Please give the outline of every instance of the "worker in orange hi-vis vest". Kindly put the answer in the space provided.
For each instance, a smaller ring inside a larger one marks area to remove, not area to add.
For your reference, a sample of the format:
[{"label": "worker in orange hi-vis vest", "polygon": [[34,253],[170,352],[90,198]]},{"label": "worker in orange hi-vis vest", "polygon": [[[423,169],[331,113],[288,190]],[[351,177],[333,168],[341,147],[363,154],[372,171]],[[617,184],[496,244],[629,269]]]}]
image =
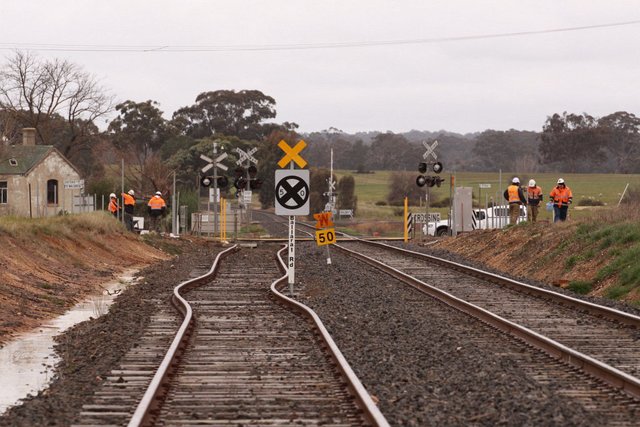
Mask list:
[{"label": "worker in orange hi-vis vest", "polygon": [[520,185],[520,181],[518,177],[514,177],[512,180],[511,185],[508,186],[504,193],[504,198],[508,201],[509,205],[509,210],[510,224],[515,225],[520,215],[520,205],[526,205],[527,203],[524,193]]},{"label": "worker in orange hi-vis vest", "polygon": [[536,185],[536,180],[531,179],[527,188],[528,218],[529,216],[530,221],[536,223],[540,204],[543,198],[543,195],[541,187]]},{"label": "worker in orange hi-vis vest", "polygon": [[148,210],[150,215],[151,223],[150,230],[160,232],[160,225],[161,217],[165,214],[166,210],[166,204],[162,196],[160,191],[156,191],[155,195],[149,200],[148,205]]},{"label": "worker in orange hi-vis vest", "polygon": [[552,190],[550,194],[550,198],[553,203],[554,211],[554,222],[566,220],[569,206],[572,202],[572,192],[570,188],[566,186],[566,184],[563,178],[559,178],[556,187]]},{"label": "worker in orange hi-vis vest", "polygon": [[118,217],[119,206],[118,203],[115,193],[111,193],[110,196],[110,201],[108,207],[109,212],[116,218]]},{"label": "worker in orange hi-vis vest", "polygon": [[122,193],[123,202],[124,206],[124,218],[126,227],[128,231],[133,231],[133,219],[135,204],[136,202],[135,197],[135,193],[133,189],[131,189],[126,193]]}]

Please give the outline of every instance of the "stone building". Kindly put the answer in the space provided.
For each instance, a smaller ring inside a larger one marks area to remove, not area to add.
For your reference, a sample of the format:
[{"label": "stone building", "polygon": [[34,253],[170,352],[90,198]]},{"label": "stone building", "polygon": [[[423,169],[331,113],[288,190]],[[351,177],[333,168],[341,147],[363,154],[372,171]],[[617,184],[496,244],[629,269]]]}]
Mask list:
[{"label": "stone building", "polygon": [[35,128],[24,128],[23,133],[23,145],[0,146],[0,215],[11,215],[27,217],[39,217],[56,215],[62,212],[74,212],[74,197],[78,200],[82,190],[83,182],[77,169],[57,150],[53,146],[35,145]]}]

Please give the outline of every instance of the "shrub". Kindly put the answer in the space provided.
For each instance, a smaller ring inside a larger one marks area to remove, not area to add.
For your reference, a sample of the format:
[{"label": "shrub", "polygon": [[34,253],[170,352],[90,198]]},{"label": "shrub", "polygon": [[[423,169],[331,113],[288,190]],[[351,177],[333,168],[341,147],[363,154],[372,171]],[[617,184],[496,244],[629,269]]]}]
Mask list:
[{"label": "shrub", "polygon": [[386,206],[388,202],[384,201],[379,200],[381,201],[376,201],[375,204],[377,206]]},{"label": "shrub", "polygon": [[568,286],[568,289],[576,293],[581,294],[587,294],[591,291],[593,287],[593,283],[588,281],[571,281]]},{"label": "shrub", "polygon": [[578,201],[577,205],[580,206],[604,206],[605,204],[601,200],[590,198],[583,198]]},{"label": "shrub", "polygon": [[431,207],[438,208],[446,208],[450,206],[450,197],[445,197],[444,199],[432,201],[430,204]]}]

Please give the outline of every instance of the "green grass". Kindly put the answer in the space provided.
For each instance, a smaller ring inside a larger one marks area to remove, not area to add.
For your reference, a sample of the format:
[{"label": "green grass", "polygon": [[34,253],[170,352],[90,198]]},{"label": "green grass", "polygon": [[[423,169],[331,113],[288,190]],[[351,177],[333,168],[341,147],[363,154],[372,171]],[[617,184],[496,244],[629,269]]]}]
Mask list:
[{"label": "green grass", "polygon": [[632,291],[640,287],[640,239],[640,214],[637,207],[627,207],[612,212],[608,215],[587,219],[577,226],[575,235],[569,239],[565,239],[562,246],[571,245],[579,251],[566,258],[565,269],[572,269],[578,262],[592,260],[600,253],[610,261],[599,270],[594,278],[594,282],[599,282],[615,277],[615,283],[607,289],[606,296],[613,299],[619,299],[625,297]]},{"label": "green grass", "polygon": [[587,294],[592,290],[593,286],[593,282],[585,281],[571,281],[569,284],[568,289],[574,292],[581,294]]},{"label": "green grass", "polygon": [[[569,210],[569,218],[581,218],[590,216],[593,212],[617,205],[627,183],[632,187],[640,188],[640,175],[602,174],[561,174],[551,173],[537,174],[526,173],[517,175],[525,186],[531,177],[541,186],[546,201],[551,190],[559,177],[563,177],[573,193],[574,203]],[[371,174],[356,174],[351,171],[340,170],[335,172],[338,179],[345,175],[352,175],[355,180],[355,192],[358,199],[357,218],[386,219],[397,219],[393,207],[376,205],[376,202],[385,201],[388,194],[392,171],[377,171]],[[502,193],[505,189],[510,179],[514,174],[510,172],[503,172],[501,183],[499,179],[499,173],[482,173],[456,172],[455,177],[455,186],[465,186],[473,188],[474,202],[477,206],[479,199],[482,206],[492,198],[503,203]],[[443,173],[445,181],[441,187],[434,187],[430,189],[433,201],[449,197],[450,191],[449,185],[451,173]],[[596,199],[604,203],[604,207],[594,206],[577,207],[578,201]],[[552,212],[541,209],[539,215],[539,220],[552,220]],[[447,216],[448,208],[432,208],[432,212],[440,212],[443,218]],[[479,184],[492,184],[490,189],[479,189]],[[416,210],[418,206],[410,206],[410,210]],[[415,176],[418,172],[416,167]]]}]

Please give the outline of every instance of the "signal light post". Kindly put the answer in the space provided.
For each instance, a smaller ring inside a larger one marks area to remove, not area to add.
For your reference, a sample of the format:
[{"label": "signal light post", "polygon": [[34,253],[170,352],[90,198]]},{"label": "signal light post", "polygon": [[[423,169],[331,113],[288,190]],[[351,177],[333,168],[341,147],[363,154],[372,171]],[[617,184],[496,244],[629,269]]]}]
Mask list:
[{"label": "signal light post", "polygon": [[[434,162],[429,162],[427,161],[419,163],[418,170],[420,173],[416,179],[416,184],[420,187],[426,186],[426,201],[425,206],[427,233],[428,235],[429,223],[430,188],[434,186],[440,187],[444,179],[437,175],[443,171],[443,166],[441,162],[437,161],[437,156],[434,151],[435,147],[439,144],[436,139],[430,146],[425,140],[423,143],[427,151],[423,155],[423,159],[427,160],[429,156],[433,157]],[[422,175],[427,173],[430,165],[436,176],[426,175]]]},{"label": "signal light post", "polygon": [[[210,163],[201,169],[204,174],[206,172],[213,167],[213,176],[204,176],[201,180],[201,186],[208,187],[213,183],[213,191],[214,195],[213,200],[214,205],[213,209],[214,215],[214,220],[213,235],[215,236],[218,231],[218,207],[219,187],[222,188],[226,187],[228,181],[225,176],[218,176],[217,169],[219,168],[226,171],[229,168],[220,162],[227,157],[227,153],[223,153],[219,156],[215,157],[217,153],[217,142],[213,142],[213,148],[214,160],[202,154],[200,158]],[[208,211],[210,211],[210,200],[208,203]]]}]

